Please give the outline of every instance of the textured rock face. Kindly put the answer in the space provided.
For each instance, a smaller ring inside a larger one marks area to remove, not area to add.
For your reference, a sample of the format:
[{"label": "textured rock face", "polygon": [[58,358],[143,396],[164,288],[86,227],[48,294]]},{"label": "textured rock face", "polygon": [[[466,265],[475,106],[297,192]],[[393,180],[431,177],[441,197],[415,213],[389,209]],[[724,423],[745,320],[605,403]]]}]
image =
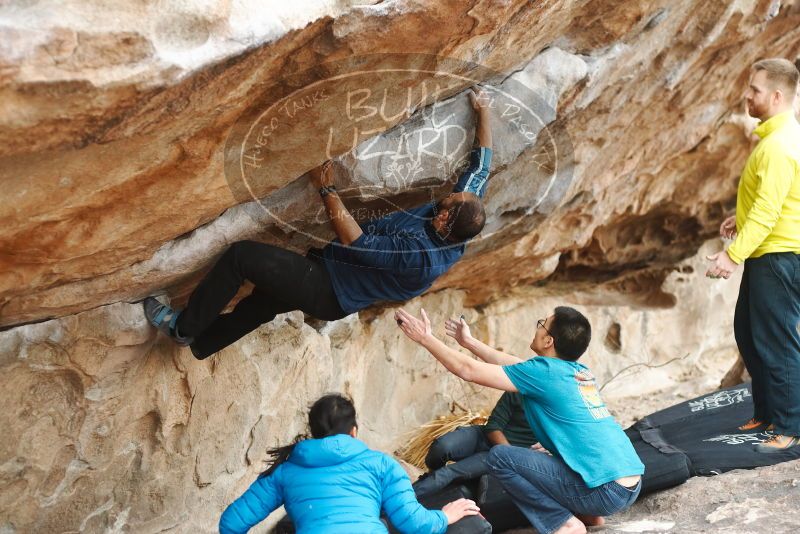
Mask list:
[{"label": "textured rock face", "polygon": [[362,437],[375,448],[391,451],[403,442],[402,434],[456,404],[476,409],[491,404],[493,393],[458,382],[400,336],[387,309],[374,309],[334,323],[305,322],[299,313],[283,315],[210,360],[199,362],[156,335],[145,323],[136,300],[163,290],[180,301],[215,257],[233,240],[251,238],[302,250],[332,237],[304,172],[335,155],[337,182],[359,219],[431,199],[445,190],[472,138],[472,115],[462,90],[481,80],[494,99],[495,164],[486,204],[489,225],[461,262],[409,308],[425,307],[437,319],[464,313],[482,340],[525,355],[533,324],[558,304],[571,303],[588,312],[596,333],[586,361],[605,384],[604,395],[649,409],[648,395],[694,376],[705,389],[715,386],[734,353],[730,324],[736,283],[703,280],[704,255],[720,248],[708,241],[734,200],[736,178],[752,140],[739,101],[751,62],[764,55],[793,57],[800,52],[798,3],[762,1],[696,5],[688,1],[566,1],[533,5],[527,1],[335,2],[275,3],[210,1],[59,5],[43,1],[0,5],[0,327],[0,382],[6,401],[0,420],[0,532],[211,532],[222,509],[263,469],[266,449],[301,432],[307,403],[328,390],[346,391],[357,401]]},{"label": "textured rock face", "polygon": [[[10,325],[73,313],[106,303],[135,299],[169,286],[178,292],[230,241],[248,236],[303,248],[311,243],[296,233],[318,227],[313,216],[318,206],[312,190],[296,178],[327,157],[349,151],[357,116],[343,113],[353,86],[329,81],[323,64],[369,54],[422,53],[478,63],[495,72],[515,75],[540,101],[551,104],[558,114],[539,116],[558,147],[574,146],[568,165],[559,168],[551,189],[536,174],[548,174],[548,162],[541,160],[543,138],[530,147],[506,108],[495,110],[499,134],[495,182],[487,200],[492,236],[471,247],[470,256],[436,286],[468,289],[475,305],[491,299],[501,287],[548,278],[592,281],[648,266],[647,272],[620,283],[627,290],[652,291],[674,260],[691,254],[713,232],[723,211],[732,205],[735,182],[749,139],[736,114],[750,63],[765,53],[791,56],[799,51],[797,5],[760,2],[709,5],[700,12],[689,2],[559,2],[537,7],[527,2],[460,2],[396,2],[351,8],[330,4],[337,18],[323,17],[301,28],[302,23],[264,24],[260,35],[239,26],[249,15],[221,2],[198,3],[192,11],[160,13],[154,4],[114,14],[114,30],[88,35],[85,21],[68,30],[71,19],[39,3],[5,7],[3,114],[0,149],[4,201],[0,210],[0,325]],[[291,117],[279,140],[267,148],[269,166],[254,192],[276,211],[280,222],[242,217],[241,192],[226,179],[224,143],[237,133],[236,120],[249,109],[265,110],[299,85],[308,86],[325,79],[325,101]],[[388,143],[412,92],[410,129],[432,128],[438,135],[452,124],[468,129],[471,118],[461,96],[448,123],[431,123],[431,103],[446,100],[488,73],[480,68],[472,79],[463,67],[451,67],[463,80],[446,83],[441,95],[424,94],[423,82],[433,83],[433,75],[388,73],[365,80],[354,90],[388,88],[388,114],[358,123],[357,141],[371,139],[382,130]],[[364,174],[351,160],[368,149],[363,145],[340,162],[340,182],[363,188],[382,178]],[[405,206],[400,192],[385,189],[381,196]],[[387,60],[374,55],[365,69],[381,67]],[[426,169],[417,180],[435,179],[437,172]],[[140,20],[160,20],[145,32]],[[493,274],[500,264],[508,275],[501,280]],[[329,130],[341,134],[328,146]],[[452,164],[459,152],[442,157]]]}]

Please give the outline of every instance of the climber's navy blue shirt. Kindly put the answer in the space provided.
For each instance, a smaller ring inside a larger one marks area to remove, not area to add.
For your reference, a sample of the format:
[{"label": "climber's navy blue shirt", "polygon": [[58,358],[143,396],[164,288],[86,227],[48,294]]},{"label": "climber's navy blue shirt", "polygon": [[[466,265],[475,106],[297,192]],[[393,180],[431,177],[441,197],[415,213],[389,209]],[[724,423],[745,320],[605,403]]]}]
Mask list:
[{"label": "climber's navy blue shirt", "polygon": [[[465,250],[465,243],[448,243],[437,234],[431,224],[435,214],[436,203],[432,202],[412,209],[400,211],[361,225],[363,234],[348,246],[342,245],[337,239],[327,245],[323,250],[324,263],[331,277],[332,285],[342,310],[349,314],[361,310],[378,301],[405,301],[423,293],[462,256]],[[482,147],[473,150],[470,155],[470,163],[457,182],[453,192],[471,192],[482,198],[485,192],[491,162],[492,152],[490,148]]]}]

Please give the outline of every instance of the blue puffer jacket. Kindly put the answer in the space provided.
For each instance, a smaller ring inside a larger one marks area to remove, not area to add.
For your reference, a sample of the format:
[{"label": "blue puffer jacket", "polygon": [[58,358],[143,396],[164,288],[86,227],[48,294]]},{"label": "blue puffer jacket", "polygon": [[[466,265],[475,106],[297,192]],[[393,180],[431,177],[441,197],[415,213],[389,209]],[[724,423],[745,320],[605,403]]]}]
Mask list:
[{"label": "blue puffer jacket", "polygon": [[348,435],[343,434],[320,439],[303,440],[296,445],[288,460],[279,466],[270,476],[257,479],[244,494],[231,504],[222,515],[219,526],[221,534],[245,533],[283,504],[295,524],[297,534],[323,534],[334,533],[351,534],[388,532],[378,516],[383,508],[392,524],[402,533],[443,534],[447,528],[447,520],[444,512],[427,510],[417,501],[408,476],[399,464],[386,454],[368,449],[364,443]]}]

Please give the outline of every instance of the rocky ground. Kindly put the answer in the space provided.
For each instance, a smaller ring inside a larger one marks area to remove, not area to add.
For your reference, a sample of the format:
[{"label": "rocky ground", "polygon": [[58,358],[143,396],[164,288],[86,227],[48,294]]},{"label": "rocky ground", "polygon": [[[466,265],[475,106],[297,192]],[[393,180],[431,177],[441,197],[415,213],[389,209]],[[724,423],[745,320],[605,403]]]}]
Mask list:
[{"label": "rocky ground", "polygon": [[712,477],[696,477],[675,488],[644,497],[625,513],[611,519],[606,527],[592,530],[611,533],[638,532],[708,533],[714,532],[743,534],[780,533],[794,533],[800,529],[800,460],[752,470],[738,470]]}]

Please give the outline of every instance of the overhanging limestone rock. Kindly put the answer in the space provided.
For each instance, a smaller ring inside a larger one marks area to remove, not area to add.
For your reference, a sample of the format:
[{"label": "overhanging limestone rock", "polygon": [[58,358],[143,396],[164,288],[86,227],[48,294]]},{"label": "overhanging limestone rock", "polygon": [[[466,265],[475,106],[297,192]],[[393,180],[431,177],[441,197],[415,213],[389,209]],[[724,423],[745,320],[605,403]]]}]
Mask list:
[{"label": "overhanging limestone rock", "polygon": [[[109,68],[74,69],[68,61],[46,67],[35,59],[7,72],[2,91],[15,104],[5,109],[0,177],[5,190],[0,212],[0,324],[7,326],[62,315],[121,300],[134,300],[174,285],[179,293],[228,241],[250,236],[302,249],[308,242],[269,223],[226,229],[200,251],[176,241],[242,202],[224,176],[224,145],[239,115],[264,96],[264,89],[297,73],[325,76],[321,64],[357,55],[411,52],[476,62],[527,84],[557,113],[543,119],[549,134],[574,146],[574,164],[559,176],[557,195],[542,197],[535,173],[542,165],[536,145],[523,150],[525,137],[513,136],[508,116],[497,127],[509,130],[498,149],[498,172],[488,200],[492,238],[471,246],[470,256],[435,286],[471,289],[474,303],[486,302],[502,288],[492,282],[491,271],[503,264],[506,284],[528,283],[548,277],[553,255],[590,248],[596,232],[640,218],[673,216],[692,221],[684,246],[655,240],[622,268],[613,263],[604,269],[621,271],[649,259],[684,257],[714,230],[718,218],[733,200],[735,178],[749,145],[733,114],[749,64],[767,49],[773,54],[796,55],[797,9],[789,5],[774,14],[766,4],[731,5],[700,12],[689,9],[690,2],[662,6],[657,2],[564,2],[540,9],[526,2],[480,5],[463,0],[440,3],[399,2],[349,8],[336,19],[323,18],[279,36],[273,31],[260,38],[265,43],[213,64],[182,67],[183,77],[170,76],[169,53],[154,63],[141,54],[109,58],[109,65],[126,61],[128,75],[119,80]],[[303,232],[323,226],[313,219],[313,194],[294,179],[326,158],[323,124],[346,129],[338,108],[321,106],[309,122],[298,121],[294,138],[308,141],[303,149],[293,146],[270,159],[270,174],[258,193],[292,213],[290,223]],[[376,183],[369,166],[346,164],[358,151],[343,159],[342,180],[361,186]],[[470,122],[463,98],[446,102],[469,82],[450,87],[440,107],[454,106],[455,122],[466,128]],[[185,250],[184,262],[163,263],[164,251]],[[399,128],[421,124],[432,101]],[[389,188],[384,195],[402,207],[402,188]],[[92,64],[99,62],[106,47],[89,43],[96,51]],[[403,121],[396,117],[377,128],[386,130]],[[51,32],[37,51],[59,37]],[[9,36],[30,40],[17,28]],[[7,52],[7,63],[20,59]],[[352,145],[341,140],[340,152]],[[136,33],[133,17],[126,22]]]}]

